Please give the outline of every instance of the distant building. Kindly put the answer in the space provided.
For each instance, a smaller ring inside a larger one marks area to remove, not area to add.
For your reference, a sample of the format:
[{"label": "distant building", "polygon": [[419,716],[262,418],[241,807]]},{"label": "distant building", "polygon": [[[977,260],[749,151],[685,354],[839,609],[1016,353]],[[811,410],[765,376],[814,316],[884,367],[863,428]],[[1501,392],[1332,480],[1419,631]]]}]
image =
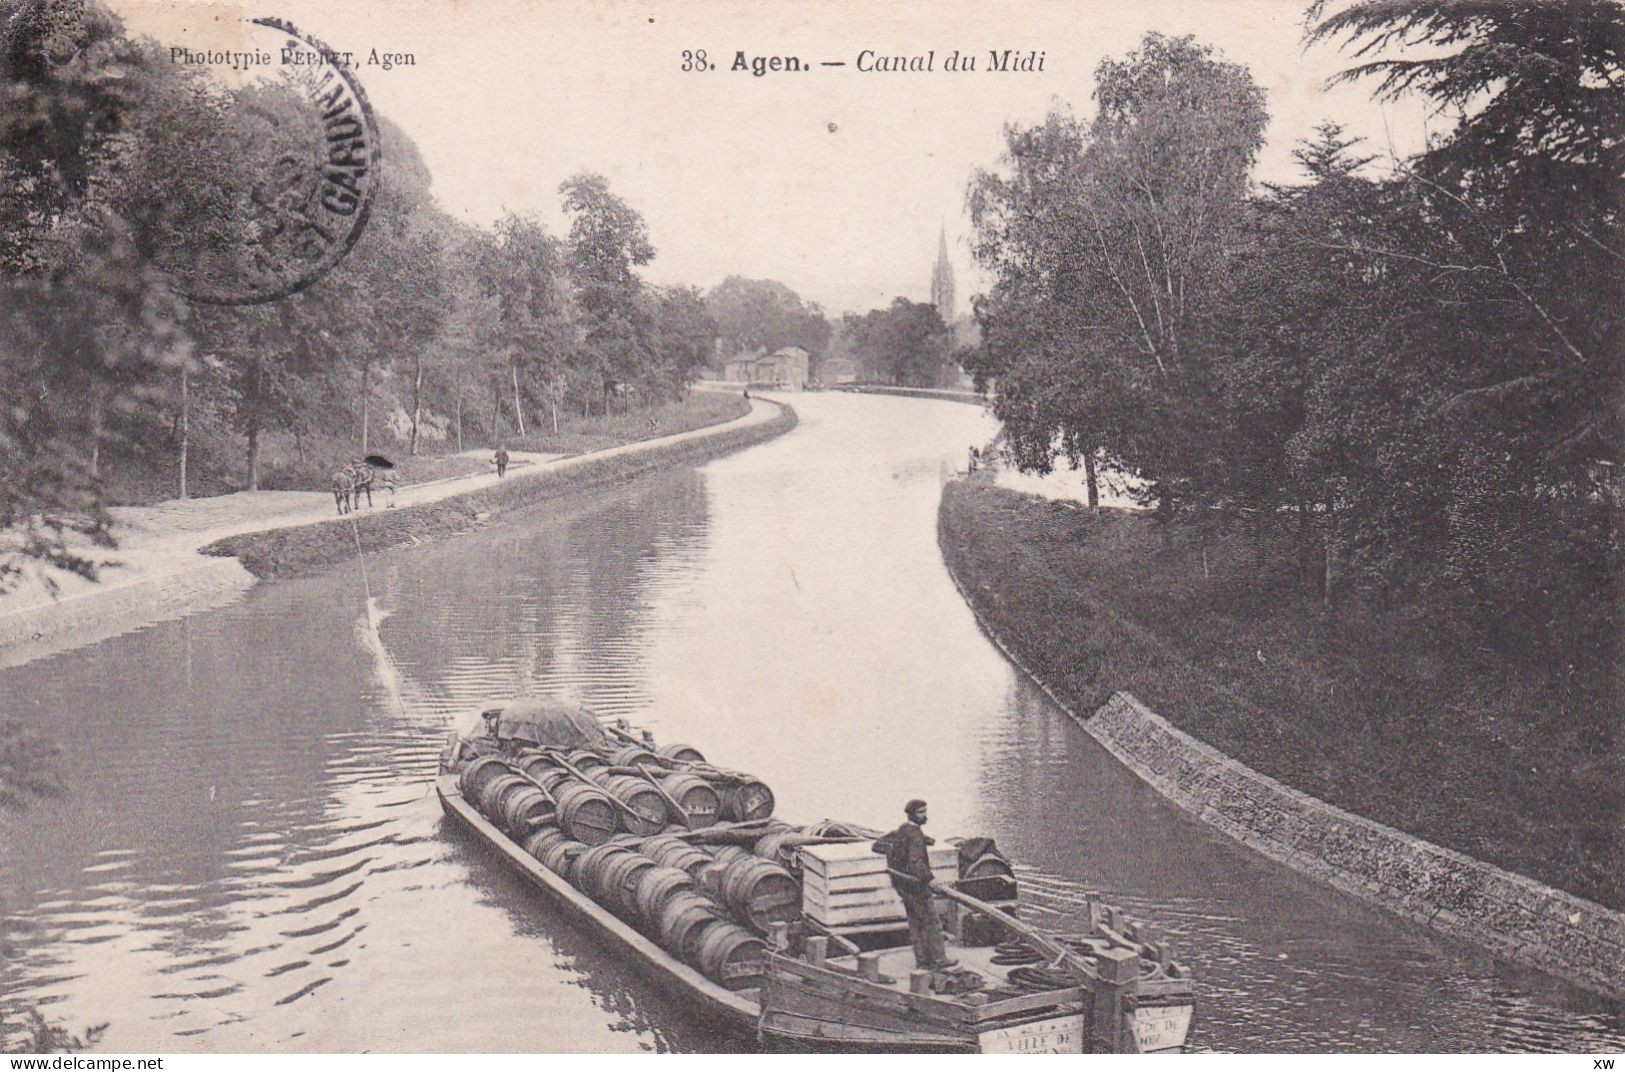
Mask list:
[{"label": "distant building", "polygon": [[726,362],[724,371],[726,381],[756,384],[773,387],[799,390],[805,388],[808,379],[809,353],[800,347],[788,346],[769,354],[760,350],[735,356]]},{"label": "distant building", "polygon": [[807,384],[809,369],[809,353],[803,349],[792,345],[780,349],[756,362],[754,381],[784,388],[803,389]]},{"label": "distant building", "polygon": [[820,369],[820,378],[825,385],[833,385],[853,383],[857,381],[860,369],[857,361],[849,357],[825,357]]},{"label": "distant building", "polygon": [[945,324],[953,325],[955,316],[955,290],[952,266],[949,260],[944,226],[939,235],[939,254],[932,271],[930,296],[932,304]]},{"label": "distant building", "polygon": [[755,379],[756,362],[767,354],[763,348],[738,354],[726,360],[724,367],[724,379],[731,382],[748,383]]}]

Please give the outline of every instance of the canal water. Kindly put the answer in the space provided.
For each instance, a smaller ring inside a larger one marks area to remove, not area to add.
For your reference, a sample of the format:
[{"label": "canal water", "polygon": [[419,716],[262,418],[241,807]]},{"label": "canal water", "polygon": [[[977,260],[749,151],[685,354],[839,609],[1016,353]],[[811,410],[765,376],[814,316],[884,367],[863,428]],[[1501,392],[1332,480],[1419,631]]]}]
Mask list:
[{"label": "canal water", "polygon": [[577,699],[765,778],[789,819],[845,818],[889,828],[911,795],[931,801],[931,832],[989,834],[1016,860],[1035,918],[1076,929],[1087,894],[1098,893],[1159,926],[1200,981],[1193,1046],[1225,1051],[1620,1050],[1625,1044],[1621,1007],[1390,919],[1263,861],[1187,819],[1123,769],[1017,676],[980,633],[942,566],[934,535],[941,480],[994,430],[979,410],[962,404],[844,395],[804,395],[795,433],[725,459],[511,513],[478,533],[255,589],[241,603],[0,673],[0,702],[58,744],[69,793],[0,817],[0,1008],[12,1024],[28,1006],[74,1031],[105,1022],[100,1048],[119,1051],[691,1051],[730,1047],[585,935],[550,920],[539,901],[443,822],[430,780],[449,719],[483,698],[529,691]]}]

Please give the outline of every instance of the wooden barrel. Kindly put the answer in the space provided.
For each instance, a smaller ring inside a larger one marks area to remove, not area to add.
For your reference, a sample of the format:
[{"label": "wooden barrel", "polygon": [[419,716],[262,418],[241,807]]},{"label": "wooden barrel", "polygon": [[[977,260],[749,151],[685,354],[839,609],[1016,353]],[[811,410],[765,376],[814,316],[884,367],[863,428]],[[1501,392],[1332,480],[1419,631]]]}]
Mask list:
[{"label": "wooden barrel", "polygon": [[960,877],[966,879],[988,878],[992,877],[1013,878],[1014,872],[1009,862],[1001,854],[991,853],[977,858],[964,868]]},{"label": "wooden barrel", "polygon": [[741,846],[735,845],[712,846],[708,849],[713,861],[722,865],[727,865],[741,859],[749,859],[753,858],[749,850]]},{"label": "wooden barrel", "polygon": [[611,764],[617,766],[634,767],[641,763],[657,769],[663,766],[656,754],[641,746],[635,745],[628,745],[614,751],[611,756]]},{"label": "wooden barrel", "polygon": [[571,765],[584,772],[592,768],[606,766],[606,760],[594,752],[586,750],[577,750],[567,754],[565,758]]},{"label": "wooden barrel", "polygon": [[663,833],[643,839],[640,845],[640,851],[653,857],[660,851],[671,846],[687,847],[685,840]]},{"label": "wooden barrel", "polygon": [[625,803],[630,810],[618,809],[621,828],[632,834],[646,837],[661,832],[666,824],[667,808],[659,793],[644,779],[628,775],[614,775],[602,782],[603,789]]},{"label": "wooden barrel", "polygon": [[792,843],[786,846],[785,842],[794,839],[804,839],[802,832],[796,829],[787,829],[768,834],[757,840],[752,849],[754,855],[762,859],[770,861],[794,873],[798,846]]},{"label": "wooden barrel", "polygon": [[504,758],[497,756],[483,756],[470,763],[459,775],[458,783],[459,789],[465,799],[478,806],[483,790],[488,783],[498,776],[509,773]]},{"label": "wooden barrel", "polygon": [[657,865],[637,875],[637,887],[635,892],[636,914],[639,919],[653,926],[657,926],[667,903],[674,895],[694,890],[694,878],[682,869]]},{"label": "wooden barrel", "polygon": [[483,788],[477,803],[482,813],[494,823],[501,824],[501,798],[504,793],[527,784],[521,777],[510,773],[505,773],[490,779]]},{"label": "wooden barrel", "polygon": [[540,859],[543,865],[567,881],[574,882],[574,862],[588,850],[587,846],[577,841],[569,840],[561,840],[545,848]]},{"label": "wooden barrel", "polygon": [[634,850],[623,846],[603,844],[588,849],[577,858],[574,869],[573,878],[574,884],[600,905],[604,905],[605,892],[602,884],[606,868],[618,857],[637,855]]},{"label": "wooden barrel", "polygon": [[707,897],[719,905],[726,905],[721,890],[721,880],[726,870],[724,866],[713,861],[707,866],[699,869],[695,875],[697,892]]},{"label": "wooden barrel", "polygon": [[759,935],[768,934],[774,922],[788,922],[801,918],[801,887],[788,871],[774,863],[750,856],[730,864],[722,876],[721,891],[725,902],[737,920]]},{"label": "wooden barrel", "polygon": [[[524,779],[515,776],[515,781],[511,782],[501,779],[494,780],[487,789],[485,796],[491,807],[488,816],[492,822],[517,840],[521,840],[531,831],[524,827],[515,828],[510,825],[509,819],[516,802],[535,791]],[[519,829],[521,833],[515,834],[514,829]]]},{"label": "wooden barrel", "polygon": [[728,786],[722,793],[722,818],[738,822],[764,819],[772,816],[775,806],[774,794],[766,784],[747,776],[744,780]]},{"label": "wooden barrel", "polygon": [[522,841],[539,828],[552,823],[555,819],[555,808],[544,792],[527,783],[522,789],[504,795],[502,806],[503,827],[517,840]]},{"label": "wooden barrel", "polygon": [[606,864],[602,877],[602,884],[605,895],[603,905],[624,919],[635,921],[639,918],[636,896],[637,887],[642,874],[657,869],[655,862],[642,854],[635,852],[625,857],[618,857]]},{"label": "wooden barrel", "polygon": [[706,761],[704,755],[690,745],[677,743],[659,746],[655,752],[661,757],[672,761],[683,762],[702,763]]},{"label": "wooden barrel", "polygon": [[732,991],[761,985],[766,968],[767,948],[763,941],[739,926],[724,922],[706,929],[699,946],[696,966],[709,978]]},{"label": "wooden barrel", "polygon": [[558,766],[555,760],[549,756],[539,752],[528,752],[522,754],[514,760],[514,765],[536,780],[543,780],[544,776],[556,773],[568,777],[568,773]]},{"label": "wooden barrel", "polygon": [[722,925],[723,921],[712,903],[692,893],[678,893],[668,899],[659,920],[658,928],[660,945],[675,957],[693,965],[697,960],[700,943],[706,930],[715,925]]},{"label": "wooden barrel", "polygon": [[711,865],[715,862],[710,855],[697,847],[681,842],[670,845],[662,845],[648,854],[663,866],[674,867],[695,875],[703,868]]},{"label": "wooden barrel", "polygon": [[554,767],[541,770],[539,774],[527,771],[539,785],[550,793],[555,793],[560,786],[574,780],[574,776],[561,768]]},{"label": "wooden barrel", "polygon": [[591,846],[600,845],[608,841],[618,828],[618,810],[601,790],[578,780],[572,780],[561,784],[555,792],[559,825],[572,839]]},{"label": "wooden barrel", "polygon": [[680,806],[684,812],[688,824],[695,828],[711,826],[717,822],[721,808],[721,797],[711,785],[699,777],[689,774],[678,773],[661,778],[661,786]]},{"label": "wooden barrel", "polygon": [[534,831],[523,841],[523,849],[534,858],[542,860],[547,849],[555,845],[561,844],[569,840],[565,834],[555,826],[549,824]]}]

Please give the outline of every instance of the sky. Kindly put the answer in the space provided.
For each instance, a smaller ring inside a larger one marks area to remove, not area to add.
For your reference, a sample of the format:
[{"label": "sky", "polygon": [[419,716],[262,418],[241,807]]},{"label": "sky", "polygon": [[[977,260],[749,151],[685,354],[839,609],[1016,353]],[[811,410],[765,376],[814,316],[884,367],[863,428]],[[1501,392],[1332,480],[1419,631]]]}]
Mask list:
[{"label": "sky", "polygon": [[[1191,34],[1247,68],[1266,93],[1271,120],[1255,174],[1262,181],[1293,181],[1292,147],[1324,119],[1337,119],[1378,153],[1411,153],[1422,145],[1430,120],[1422,102],[1374,103],[1369,85],[1325,86],[1351,59],[1331,45],[1303,46],[1301,20],[1308,0],[711,0],[259,0],[255,3],[109,0],[132,32],[192,48],[241,43],[240,20],[272,14],[361,61],[354,71],[376,111],[393,119],[414,140],[432,174],[434,196],[454,216],[486,227],[507,210],[533,214],[557,234],[566,231],[557,191],[562,180],[583,169],[599,172],[646,220],[658,255],[645,274],[653,283],[713,286],[730,274],[779,280],[833,314],[885,305],[897,296],[926,300],[940,229],[946,229],[961,312],[981,284],[970,254],[965,189],[975,169],[997,167],[1006,123],[1032,123],[1058,102],[1087,119],[1096,64],[1134,49],[1145,33]],[[935,55],[933,72],[859,71],[864,49],[884,58]],[[808,70],[755,75],[730,68],[739,54],[798,58]],[[987,71],[989,51],[1044,54],[1042,72]],[[945,72],[945,59],[955,50],[978,58],[976,71]],[[373,51],[413,55],[390,70],[364,61]],[[711,69],[683,71],[683,53],[704,49]]]}]

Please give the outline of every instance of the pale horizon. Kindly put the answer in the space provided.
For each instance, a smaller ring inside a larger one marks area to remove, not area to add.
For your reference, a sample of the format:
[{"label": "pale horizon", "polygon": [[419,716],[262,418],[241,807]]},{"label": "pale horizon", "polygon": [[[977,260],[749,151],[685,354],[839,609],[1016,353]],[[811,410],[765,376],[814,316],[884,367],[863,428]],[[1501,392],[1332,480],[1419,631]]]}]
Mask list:
[{"label": "pale horizon", "polygon": [[[1426,139],[1426,111],[1417,100],[1375,104],[1368,85],[1324,86],[1351,59],[1328,44],[1304,49],[1300,30],[1306,0],[1166,0],[1146,3],[958,2],[884,7],[838,3],[764,5],[733,0],[666,3],[488,0],[337,5],[309,0],[279,0],[274,11],[146,0],[109,0],[131,30],[172,46],[231,42],[230,18],[275,13],[338,51],[412,52],[413,66],[358,66],[355,71],[374,107],[412,137],[429,169],[437,202],[458,219],[486,228],[508,210],[534,215],[556,234],[566,229],[556,188],[575,171],[597,171],[645,218],[658,255],[643,273],[653,283],[711,288],[729,275],[778,280],[832,316],[883,306],[898,296],[927,301],[940,226],[947,229],[959,314],[984,284],[971,259],[964,192],[975,168],[997,166],[1006,122],[1033,123],[1057,102],[1088,118],[1095,65],[1133,49],[1147,31],[1192,35],[1249,69],[1266,94],[1271,119],[1254,177],[1261,182],[1297,181],[1291,149],[1323,120],[1339,121],[1374,154],[1415,152]],[[1044,53],[1043,73],[944,72],[943,61],[955,49],[982,57],[1003,49]],[[852,64],[864,48],[885,55],[935,55],[935,73],[858,73]],[[799,57],[811,70],[760,77],[728,69],[737,51]],[[681,51],[705,48],[716,71],[683,73]]]}]

